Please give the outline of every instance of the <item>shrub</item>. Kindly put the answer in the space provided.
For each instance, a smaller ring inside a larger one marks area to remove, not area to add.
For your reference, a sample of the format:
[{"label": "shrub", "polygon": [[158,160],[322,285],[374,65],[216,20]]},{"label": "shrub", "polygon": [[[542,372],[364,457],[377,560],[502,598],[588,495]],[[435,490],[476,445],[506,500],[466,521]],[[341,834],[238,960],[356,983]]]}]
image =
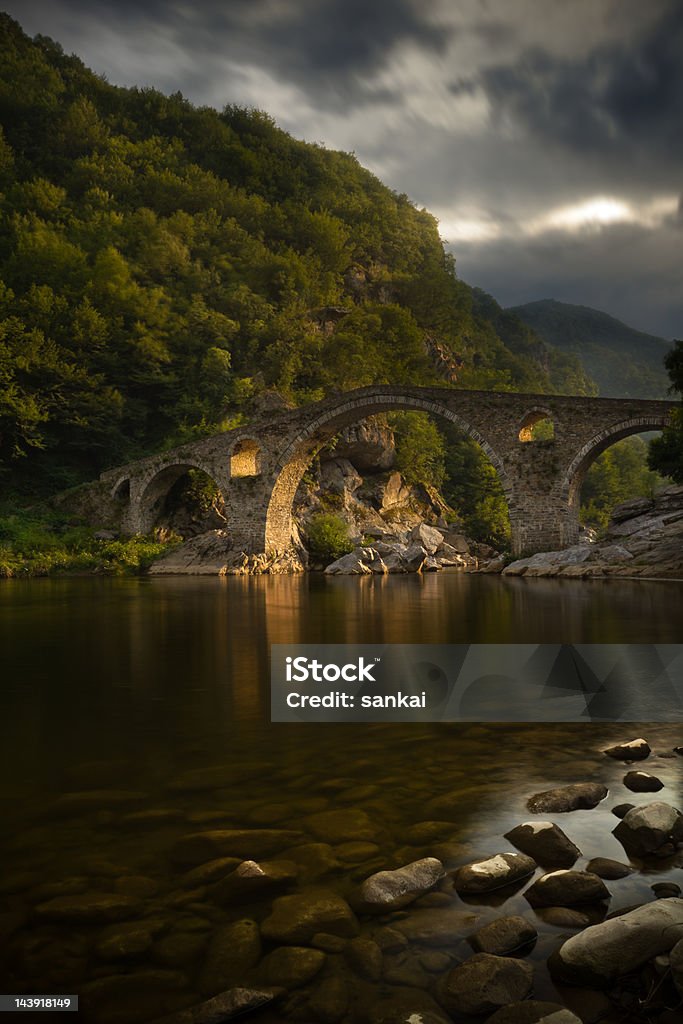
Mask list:
[{"label": "shrub", "polygon": [[333,561],[354,549],[349,537],[349,529],[347,523],[339,516],[328,513],[322,513],[315,516],[309,523],[307,529],[307,539],[309,551],[315,558],[325,561]]}]

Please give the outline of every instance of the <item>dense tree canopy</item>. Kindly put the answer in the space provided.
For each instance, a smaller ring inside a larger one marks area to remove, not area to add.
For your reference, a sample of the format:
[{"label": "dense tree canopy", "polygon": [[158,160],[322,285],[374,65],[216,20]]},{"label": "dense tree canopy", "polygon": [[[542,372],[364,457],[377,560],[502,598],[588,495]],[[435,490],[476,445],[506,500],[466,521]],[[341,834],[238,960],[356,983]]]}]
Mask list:
[{"label": "dense tree canopy", "polygon": [[275,388],[295,404],[315,400],[332,388],[348,388],[379,381],[444,382],[425,349],[425,335],[435,338],[460,366],[458,386],[590,392],[591,385],[577,362],[557,354],[489,298],[462,283],[441,243],[435,218],[387,188],[350,155],[297,141],[278,129],[267,113],[230,106],[220,113],[153,90],[114,88],[47,38],[28,39],[8,16],[0,17],[3,60],[0,72],[0,382],[0,465],[19,490],[49,491],[91,476],[102,467],[199,434],[227,428],[249,417],[260,393]]}]

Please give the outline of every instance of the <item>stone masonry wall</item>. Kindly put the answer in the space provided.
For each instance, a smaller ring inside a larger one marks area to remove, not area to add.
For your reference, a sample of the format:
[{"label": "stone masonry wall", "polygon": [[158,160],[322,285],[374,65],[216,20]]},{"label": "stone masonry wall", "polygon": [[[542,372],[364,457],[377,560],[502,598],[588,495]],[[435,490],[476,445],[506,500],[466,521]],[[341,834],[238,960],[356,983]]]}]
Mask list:
[{"label": "stone masonry wall", "polygon": [[[130,496],[123,513],[122,528],[126,533],[147,532],[154,526],[159,504],[181,474],[193,467],[203,470],[215,481],[224,496],[234,547],[249,552],[286,550],[292,535],[292,502],[302,476],[317,450],[343,428],[377,413],[399,410],[425,411],[453,422],[481,446],[498,472],[509,506],[515,554],[566,547],[576,542],[578,534],[577,497],[585,471],[599,453],[623,436],[666,426],[674,403],[664,401],[596,398],[471,391],[450,388],[396,387],[381,385],[332,396],[319,403],[275,414],[242,428],[197,441],[103,473],[99,481],[113,497],[129,486]],[[554,423],[554,438],[546,441],[520,441],[520,434],[540,408]],[[240,475],[231,474],[231,457],[249,447],[255,475],[244,475],[244,460],[233,462]]]}]

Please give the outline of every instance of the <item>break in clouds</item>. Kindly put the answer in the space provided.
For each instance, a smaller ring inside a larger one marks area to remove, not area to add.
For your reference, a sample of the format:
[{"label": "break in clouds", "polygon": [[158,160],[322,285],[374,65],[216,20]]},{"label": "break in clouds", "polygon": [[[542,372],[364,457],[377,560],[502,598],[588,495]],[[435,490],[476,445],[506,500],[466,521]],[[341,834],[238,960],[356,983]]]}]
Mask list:
[{"label": "break in clouds", "polygon": [[683,335],[683,305],[679,268],[683,229],[681,209],[683,138],[683,5],[677,0],[451,0],[204,0],[193,4],[180,0],[16,0],[5,5],[28,33],[49,35],[115,84],[150,85],[169,93],[179,90],[196,104],[238,103],[263,108],[294,136],[352,152],[388,184],[436,214],[464,279],[491,292],[505,305],[547,297],[599,307],[639,327],[669,337]]}]

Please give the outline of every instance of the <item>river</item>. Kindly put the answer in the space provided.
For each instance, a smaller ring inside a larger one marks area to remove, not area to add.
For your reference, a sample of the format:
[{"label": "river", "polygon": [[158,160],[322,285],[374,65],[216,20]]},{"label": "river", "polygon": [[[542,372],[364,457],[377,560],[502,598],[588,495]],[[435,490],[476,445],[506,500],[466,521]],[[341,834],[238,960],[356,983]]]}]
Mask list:
[{"label": "river", "polygon": [[[683,743],[683,724],[546,724],[276,725],[269,722],[269,648],[272,643],[680,643],[683,583],[666,581],[509,579],[452,574],[364,579],[323,576],[9,581],[0,585],[1,751],[0,793],[5,830],[0,928],[9,955],[4,958],[3,992],[80,992],[85,1010],[80,1019],[101,1024],[148,1021],[238,983],[278,979],[277,961],[262,966],[273,942],[232,968],[218,966],[221,937],[236,919],[264,922],[276,891],[221,901],[207,884],[193,884],[173,851],[184,834],[219,829],[297,830],[303,837],[272,853],[298,867],[297,893],[325,888],[347,897],[367,874],[433,854],[448,868],[511,848],[502,834],[527,816],[525,800],[540,788],[597,778],[610,787],[610,797],[596,809],[562,816],[562,825],[586,857],[626,855],[612,834],[611,806],[621,801],[647,802],[648,794],[630,795],[620,782],[625,768],[600,754],[608,743],[644,734],[656,752]],[[322,968],[277,1004],[254,1013],[254,1021],[373,1021],[372,1007],[424,1004],[425,1013],[443,972],[471,953],[462,930],[437,947],[385,949],[382,980],[368,976],[338,949],[326,949]],[[532,917],[540,934],[533,953],[535,995],[571,1005],[576,993],[556,990],[543,964],[564,929],[544,921],[516,891],[505,902],[505,912]],[[501,910],[492,899],[466,904],[446,885],[416,905],[422,914],[466,909],[477,916],[470,932]],[[609,883],[612,909],[651,898],[652,870]],[[661,798],[679,805],[683,759],[656,757],[651,769],[666,783]],[[345,810],[345,835],[325,835],[325,813]],[[362,936],[374,938],[378,921],[361,919]],[[437,820],[429,836],[416,825]],[[111,897],[89,907],[93,893]]]}]

